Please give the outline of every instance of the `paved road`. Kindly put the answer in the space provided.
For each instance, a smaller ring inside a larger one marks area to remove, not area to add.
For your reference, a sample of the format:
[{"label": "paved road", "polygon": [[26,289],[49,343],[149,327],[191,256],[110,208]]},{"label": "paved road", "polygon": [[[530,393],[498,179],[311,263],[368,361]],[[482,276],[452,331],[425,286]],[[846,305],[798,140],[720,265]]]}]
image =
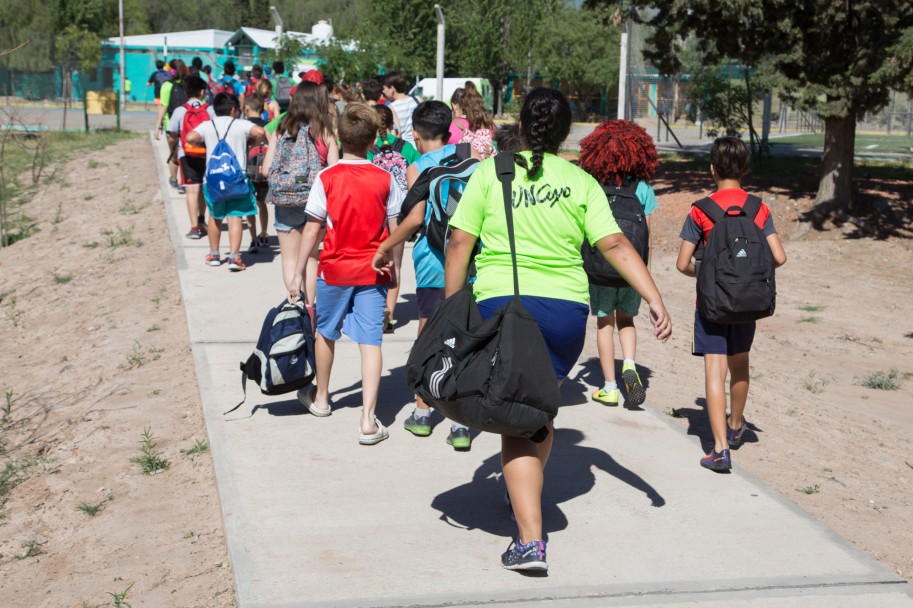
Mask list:
[{"label": "paved road", "polygon": [[403,366],[415,332],[414,278],[404,264],[404,295],[396,316],[410,320],[384,341],[385,367],[377,415],[391,430],[391,439],[373,447],[358,446],[359,366],[357,347],[349,341],[338,342],[332,383],[334,415],[321,419],[308,415],[293,397],[263,397],[251,386],[246,405],[230,416],[221,415],[240,399],[238,362],[250,354],[266,310],[280,301],[283,293],[275,236],[272,251],[251,256],[249,270],[236,274],[203,265],[206,241],[186,241],[184,201],[165,181],[163,144],[153,144],[181,284],[240,608],[407,606],[605,607],[610,606],[727,608],[733,605],[761,608],[913,608],[909,585],[743,471],[717,476],[697,466],[698,443],[661,413],[669,404],[647,402],[644,411],[607,410],[587,400],[592,388],[579,380],[579,366],[565,385],[554,453],[547,472],[544,523],[549,539],[549,576],[533,578],[502,570],[498,560],[514,530],[503,503],[497,437],[477,435],[470,453],[454,453],[444,442],[448,425],[441,420],[429,439],[416,439],[401,428],[413,405],[403,381]]}]

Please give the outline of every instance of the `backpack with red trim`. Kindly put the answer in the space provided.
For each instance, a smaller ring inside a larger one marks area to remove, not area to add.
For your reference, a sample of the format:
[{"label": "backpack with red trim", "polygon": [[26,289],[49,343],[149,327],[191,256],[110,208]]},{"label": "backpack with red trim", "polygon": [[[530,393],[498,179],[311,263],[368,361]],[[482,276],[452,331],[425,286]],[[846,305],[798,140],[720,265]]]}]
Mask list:
[{"label": "backpack with red trim", "polygon": [[251,77],[244,81],[244,85],[245,87],[244,92],[245,96],[251,95],[257,92],[257,86],[260,80]]},{"label": "backpack with red trim", "polygon": [[187,135],[198,126],[203,123],[211,120],[208,110],[208,104],[202,103],[198,106],[193,106],[188,102],[183,105],[186,111],[181,124],[180,139],[183,150],[185,155],[191,157],[205,157],[206,150],[204,145],[195,145],[187,143]]},{"label": "backpack with red trim", "polygon": [[212,92],[214,96],[224,92],[233,95],[235,95],[234,79],[230,77],[224,76],[217,80],[216,80],[212,87]]}]

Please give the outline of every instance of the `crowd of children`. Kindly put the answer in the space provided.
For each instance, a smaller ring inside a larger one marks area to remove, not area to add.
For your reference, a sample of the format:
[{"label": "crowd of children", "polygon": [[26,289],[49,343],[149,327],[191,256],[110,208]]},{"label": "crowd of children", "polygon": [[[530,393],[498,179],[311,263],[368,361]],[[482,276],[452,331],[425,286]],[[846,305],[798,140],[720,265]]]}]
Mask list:
[{"label": "crowd of children", "polygon": [[[374,414],[383,366],[382,335],[393,332],[404,246],[411,239],[420,333],[444,298],[466,284],[474,260],[473,288],[483,315],[491,315],[512,296],[501,192],[491,156],[513,154],[517,171],[513,187],[521,297],[543,333],[560,384],[581,353],[588,313],[596,317],[597,342],[604,383],[592,396],[600,404],[638,408],[647,396],[636,366],[636,322],[642,298],[646,300],[655,336],[664,342],[671,334],[671,322],[649,272],[648,246],[639,257],[613,216],[616,196],[634,201],[633,213],[647,234],[658,201],[650,185],[659,162],[654,144],[643,128],[624,120],[607,121],[583,139],[577,167],[556,155],[571,126],[568,102],[559,92],[540,88],[528,94],[517,124],[495,125],[472,81],[456,91],[449,104],[410,97],[403,74],[393,73],[352,86],[336,85],[314,69],[290,80],[281,61],[271,65],[272,80],[256,65],[244,79],[228,61],[218,79],[212,80],[202,64],[174,60],[151,76],[158,109],[156,138],[164,128],[171,148],[172,184],[186,193],[190,239],[210,238],[205,264],[222,266],[220,238],[223,220],[228,224],[228,270],[244,271],[243,222],[248,221],[250,255],[269,245],[269,232],[276,231],[280,251],[284,291],[291,302],[303,299],[315,316],[316,385],[299,391],[298,400],[317,418],[333,414],[330,383],[336,342],[345,334],[360,346],[363,404],[356,440],[365,446],[380,443],[390,435]],[[695,309],[692,353],[704,358],[707,404],[715,445],[699,464],[717,472],[731,469],[731,450],[744,441],[749,355],[755,323],[718,323],[706,319]],[[504,436],[502,458],[509,499],[520,530],[501,560],[506,569],[546,569],[540,501],[543,471],[551,444]],[[743,209],[750,197],[739,185],[748,168],[748,148],[737,138],[720,138],[711,149],[710,172],[718,187],[710,197],[727,215]],[[688,276],[697,276],[695,256],[715,226],[715,219],[693,206],[683,225],[677,269]],[[624,277],[619,286],[596,284],[581,265],[582,247],[590,246]],[[764,236],[776,267],[787,261],[768,209],[762,202],[754,221]],[[429,406],[419,397],[403,428],[419,438],[432,434]],[[460,452],[471,449],[471,429],[453,422],[445,442]],[[231,196],[219,193],[234,170],[247,176],[246,188]],[[534,185],[547,185],[554,198],[548,206],[531,199]],[[621,388],[616,373],[614,335],[617,326],[622,355]],[[435,229],[451,215],[443,244]],[[443,174],[447,188],[428,187]],[[725,381],[730,378],[728,418]]]}]

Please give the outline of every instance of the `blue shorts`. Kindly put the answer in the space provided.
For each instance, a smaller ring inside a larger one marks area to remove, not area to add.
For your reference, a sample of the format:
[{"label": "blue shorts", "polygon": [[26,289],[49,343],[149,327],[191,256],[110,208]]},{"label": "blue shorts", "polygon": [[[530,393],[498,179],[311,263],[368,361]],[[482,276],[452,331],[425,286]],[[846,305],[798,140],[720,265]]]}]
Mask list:
[{"label": "blue shorts", "polygon": [[419,318],[430,318],[436,309],[445,299],[444,294],[445,288],[423,287],[416,287],[416,298]]},{"label": "blue shorts", "polygon": [[589,287],[591,313],[598,317],[606,317],[614,314],[618,309],[625,315],[632,317],[637,316],[642,297],[631,287],[625,287],[621,288],[591,285]]},{"label": "blue shorts", "polygon": [[274,205],[274,228],[278,231],[287,232],[293,230],[298,230],[302,229],[307,220],[304,207],[289,207]]},{"label": "blue shorts", "polygon": [[344,333],[356,343],[381,347],[383,332],[384,309],[386,304],[387,285],[351,286],[328,286],[323,279],[318,277],[316,301],[317,331],[328,340],[338,341]]},{"label": "blue shorts", "polygon": [[749,352],[754,338],[756,326],[754,322],[738,324],[721,324],[704,319],[696,307],[692,344],[692,354],[696,356],[711,354],[732,356],[737,354]]},{"label": "blue shorts", "polygon": [[[584,347],[588,314],[588,307],[582,303],[558,299],[529,296],[521,296],[521,302],[536,321],[544,338],[553,366],[557,380],[564,380],[577,361]],[[487,299],[477,303],[483,318],[491,318],[497,309],[502,309],[514,296],[504,296]]]},{"label": "blue shorts", "polygon": [[247,195],[223,201],[215,202],[211,201],[209,195],[208,188],[204,185],[202,189],[206,203],[212,217],[219,220],[229,217],[243,217],[257,213],[257,207],[252,185],[248,179],[247,183],[249,190]]}]

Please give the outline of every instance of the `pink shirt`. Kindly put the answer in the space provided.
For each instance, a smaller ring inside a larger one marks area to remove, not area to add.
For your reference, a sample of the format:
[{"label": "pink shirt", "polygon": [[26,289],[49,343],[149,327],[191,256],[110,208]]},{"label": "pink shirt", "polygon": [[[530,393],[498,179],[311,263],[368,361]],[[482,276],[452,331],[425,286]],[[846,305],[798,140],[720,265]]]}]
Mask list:
[{"label": "pink shirt", "polygon": [[[463,117],[454,118],[449,128],[450,136],[447,142],[449,144],[459,144],[463,136],[464,129],[468,130],[469,126],[467,119]],[[460,128],[461,125],[463,129]]]}]

